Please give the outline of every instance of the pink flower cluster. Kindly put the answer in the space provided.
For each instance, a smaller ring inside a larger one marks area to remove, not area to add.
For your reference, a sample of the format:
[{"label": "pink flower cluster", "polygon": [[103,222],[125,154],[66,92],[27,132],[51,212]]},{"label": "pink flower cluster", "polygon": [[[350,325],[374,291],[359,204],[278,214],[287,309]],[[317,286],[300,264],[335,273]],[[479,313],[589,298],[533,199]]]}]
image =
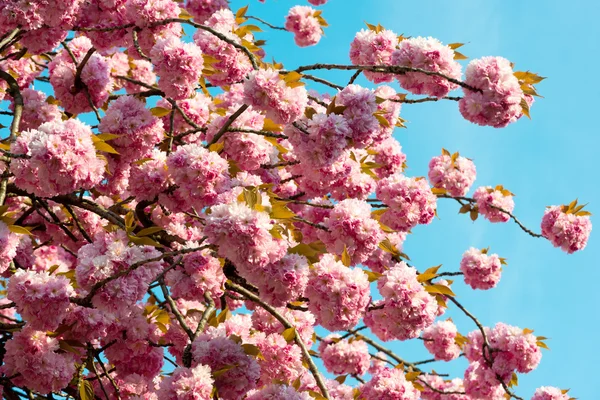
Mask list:
[{"label": "pink flower cluster", "polygon": [[360,389],[360,398],[366,400],[419,400],[421,392],[413,386],[411,382],[407,380],[402,369],[396,369],[385,368],[377,373],[366,383]]},{"label": "pink flower cluster", "polygon": [[376,336],[382,340],[387,341],[395,339],[400,340],[405,340],[418,337],[422,330],[432,324],[436,316],[437,306],[435,298],[431,296],[417,280],[417,273],[415,269],[402,262],[395,265],[383,273],[383,275],[377,282],[378,289],[384,299],[375,303],[375,309],[367,313],[364,320],[365,324],[369,327]]},{"label": "pink flower cluster", "polygon": [[308,103],[307,92],[304,86],[300,86],[292,87],[288,86],[277,71],[273,69],[260,69],[249,74],[248,78],[244,83],[244,101],[256,109],[266,112],[266,116],[278,124],[287,124],[293,122],[303,115],[304,111]]},{"label": "pink flower cluster", "polygon": [[[242,398],[245,393],[256,387],[256,383],[260,376],[260,368],[256,360],[245,353],[241,345],[223,336],[218,336],[212,337],[206,334],[202,334],[192,344],[192,353],[194,362],[209,366],[214,377],[216,387],[221,398],[230,400]],[[215,372],[225,369],[215,376]]]},{"label": "pink flower cluster", "polygon": [[11,376],[18,374],[10,380],[14,385],[26,387],[42,394],[53,392],[58,392],[69,384],[75,372],[75,357],[73,353],[65,352],[60,349],[58,339],[50,337],[43,331],[37,331],[30,327],[26,327],[19,331],[15,332],[12,338],[5,345],[6,352],[3,359],[2,373],[6,376]]},{"label": "pink flower cluster", "polygon": [[136,197],[138,201],[145,200],[151,200],[160,193],[167,189],[169,178],[167,163],[167,154],[157,149],[153,149],[151,153],[147,155],[148,160],[144,162],[137,162],[132,165],[128,182],[129,184],[128,189],[130,193]]},{"label": "pink flower cluster", "polygon": [[[427,384],[435,389],[434,391],[426,385],[422,385],[424,389],[421,393],[422,400],[471,400],[471,398],[465,394],[459,394],[464,392],[463,380],[458,378],[450,380],[445,380],[437,375],[424,374],[426,375],[420,375],[417,382],[422,381],[427,383]],[[439,392],[447,393],[454,392],[453,394],[443,394]]]},{"label": "pink flower cluster", "polygon": [[[403,39],[399,44],[398,49],[391,55],[391,64],[404,67],[416,68],[431,72],[436,72],[457,80],[461,79],[461,67],[459,63],[454,60],[454,51],[448,46],[443,45],[440,41],[432,37],[426,38],[420,37]],[[421,72],[408,72],[396,76],[402,88],[414,94],[424,94],[440,98],[444,97],[452,90],[459,86],[443,77],[435,75],[428,75]]]},{"label": "pink flower cluster", "polygon": [[380,221],[384,224],[395,230],[408,231],[413,228],[418,224],[428,224],[433,220],[436,209],[436,197],[432,192],[426,180],[422,178],[410,178],[406,177],[400,173],[397,173],[381,180],[377,184],[377,198],[390,207],[381,217]]},{"label": "pink flower cluster", "polygon": [[0,274],[2,274],[9,268],[11,263],[17,254],[17,249],[19,245],[20,240],[18,235],[10,231],[8,227],[4,222],[0,220]]},{"label": "pink flower cluster", "polygon": [[161,382],[159,390],[157,394],[161,400],[210,400],[212,397],[212,392],[214,380],[211,375],[211,368],[205,365],[198,365],[193,368],[177,367],[172,374]]},{"label": "pink flower cluster", "polygon": [[346,339],[340,340],[338,334],[334,334],[326,337],[319,345],[319,353],[326,369],[331,373],[337,375],[349,374],[354,375],[363,375],[368,371],[370,364],[370,357],[367,343],[361,340],[351,340]]},{"label": "pink flower cluster", "polygon": [[275,306],[279,307],[284,306],[287,302],[294,301],[298,298],[303,296],[308,282],[309,269],[307,261],[305,257],[297,254],[287,254],[281,259],[277,261],[266,265],[263,270],[258,270],[254,273],[248,276],[247,279],[258,287],[262,299]]},{"label": "pink flower cluster", "polygon": [[[355,37],[351,44],[350,51],[350,58],[353,64],[358,65],[391,65],[392,55],[396,48],[398,40],[397,36],[392,30],[383,29],[378,32],[370,29],[368,30],[362,29]],[[393,78],[392,74],[378,72],[364,71],[365,77],[374,83],[392,82]]]},{"label": "pink flower cluster", "polygon": [[[313,314],[309,311],[293,310],[283,307],[276,310],[287,319],[296,329],[304,343],[308,346],[312,346],[315,321]],[[252,325],[252,329],[260,331],[268,335],[272,333],[282,334],[286,329],[278,320],[265,310],[260,308],[256,308],[251,315]]]},{"label": "pink flower cluster", "polygon": [[274,333],[266,335],[263,333],[256,333],[252,336],[250,341],[258,346],[263,357],[258,359],[258,363],[260,367],[260,377],[257,386],[261,386],[269,383],[275,380],[286,382],[293,382],[301,376],[304,372],[302,354],[301,350],[293,341],[288,343],[281,334]]},{"label": "pink flower cluster", "polygon": [[223,286],[226,279],[220,262],[217,258],[211,256],[209,250],[204,250],[185,255],[183,259],[183,268],[176,268],[169,271],[165,277],[165,282],[170,286],[172,295],[177,298],[192,300],[202,299],[206,292],[213,298],[218,298],[223,295]]},{"label": "pink flower cluster", "polygon": [[474,182],[476,177],[476,169],[474,163],[469,159],[461,156],[455,157],[447,154],[443,154],[432,158],[429,164],[429,168],[428,177],[433,186],[437,188],[444,189],[452,196],[465,196]]},{"label": "pink flower cluster", "polygon": [[228,0],[187,0],[184,7],[194,18],[195,22],[201,23],[202,24],[217,11],[221,9],[228,9],[229,7]]},{"label": "pink flower cluster", "polygon": [[464,118],[476,124],[501,128],[518,119],[522,115],[521,101],[524,95],[517,78],[513,74],[511,64],[507,59],[500,57],[484,57],[470,62],[466,69],[464,82],[480,91],[464,88],[464,96],[459,102],[459,109]]},{"label": "pink flower cluster", "polygon": [[[378,247],[375,251],[371,253],[367,259],[362,263],[374,272],[378,273],[382,273],[395,264],[394,255]],[[393,233],[389,233],[385,236],[398,251],[402,251],[402,247],[407,235],[405,232],[395,232]]]},{"label": "pink flower cluster", "polygon": [[[201,93],[195,93],[192,98],[177,101],[176,104],[186,115],[191,121],[200,126],[204,126],[209,121],[209,107],[211,103],[211,99],[203,94]],[[193,127],[187,123],[179,112],[175,111],[174,120],[174,127],[173,131],[176,133],[181,133],[187,130],[193,129]],[[167,109],[172,109],[172,104],[162,98],[157,102],[157,106]],[[163,124],[166,130],[170,130],[170,114],[162,118]]]},{"label": "pink flower cluster", "polygon": [[486,335],[491,348],[498,350],[486,355],[492,361],[491,370],[487,365],[483,357],[482,348],[483,340],[480,330],[472,331],[467,337],[469,341],[464,348],[465,355],[473,368],[465,373],[465,387],[467,387],[467,376],[476,374],[481,375],[487,375],[489,370],[496,381],[496,374],[507,383],[510,379],[513,372],[526,373],[530,372],[538,366],[542,356],[541,350],[537,344],[537,338],[529,330],[525,330],[499,322],[493,329],[486,328]]},{"label": "pink flower cluster", "polygon": [[228,171],[230,165],[215,152],[210,151],[198,144],[190,144],[179,147],[167,157],[167,163],[170,175],[178,188],[174,194],[179,201],[181,209],[185,211],[193,207],[199,210],[215,203],[217,195],[229,189],[230,179]]},{"label": "pink flower cluster", "polygon": [[313,265],[305,295],[309,300],[308,309],[315,315],[318,324],[331,331],[351,329],[363,316],[370,299],[369,283],[366,274],[359,268],[350,269],[337,260],[330,254],[325,254],[318,263]]},{"label": "pink flower cluster", "polygon": [[351,258],[351,265],[355,265],[364,261],[377,249],[379,244],[383,238],[384,234],[380,227],[378,222],[371,218],[371,207],[366,201],[354,199],[346,199],[337,203],[322,224],[329,230],[319,232],[319,238],[326,245],[328,252],[341,256],[345,249]]},{"label": "pink flower cluster", "polygon": [[496,400],[501,400],[505,398],[504,396],[505,392],[501,384],[498,380],[493,370],[488,368],[483,361],[475,361],[470,364],[465,372],[463,384],[464,386],[465,392],[470,398]]},{"label": "pink flower cluster", "polygon": [[531,400],[569,400],[570,396],[562,391],[563,390],[553,387],[544,387],[537,388]]},{"label": "pink flower cluster", "polygon": [[110,141],[111,146],[120,153],[120,160],[125,161],[131,161],[142,158],[148,154],[156,144],[160,142],[164,136],[164,131],[162,121],[155,117],[145,106],[144,102],[132,96],[122,96],[111,103],[106,112],[99,125],[100,132],[118,135],[118,137]]},{"label": "pink flower cluster", "polygon": [[555,247],[559,247],[564,251],[570,254],[574,252],[585,248],[592,229],[592,225],[589,216],[585,215],[577,215],[573,213],[568,214],[562,210],[562,206],[553,206],[546,209],[541,223],[542,235],[548,239]]},{"label": "pink flower cluster", "polygon": [[125,10],[130,20],[135,22],[136,26],[143,28],[152,23],[171,18],[178,18],[181,11],[177,3],[172,0],[127,0],[125,3]]},{"label": "pink flower cluster", "polygon": [[465,283],[475,289],[487,290],[496,286],[501,278],[501,260],[497,254],[488,255],[486,250],[481,250],[474,248],[469,248],[463,255],[460,265],[460,270],[464,275]]},{"label": "pink flower cluster", "polygon": [[11,152],[17,154],[25,154],[31,157],[26,159],[16,159],[11,164],[11,171],[15,176],[15,183],[20,187],[38,196],[47,197],[63,194],[67,194],[78,189],[90,189],[102,180],[104,173],[104,162],[96,156],[96,152],[92,139],[92,132],[90,127],[75,119],[70,119],[66,121],[57,120],[44,123],[36,130],[24,131],[11,145]]},{"label": "pink flower cluster", "polygon": [[294,387],[281,384],[270,384],[265,386],[259,390],[252,393],[245,400],[309,400],[313,398],[306,392],[298,392]]},{"label": "pink flower cluster", "polygon": [[159,39],[150,52],[150,57],[155,68],[155,72],[159,79],[158,85],[161,90],[164,91],[166,96],[176,100],[190,98],[195,91],[197,83],[202,73],[204,61],[201,49],[193,43],[185,43],[175,36],[167,36],[169,37]]},{"label": "pink flower cluster", "polygon": [[[95,108],[99,108],[103,106],[113,88],[113,80],[111,76],[111,64],[110,60],[96,53],[92,54],[81,71],[80,77],[81,83],[76,82],[77,68],[69,53],[63,48],[58,53],[48,65],[50,82],[54,90],[54,95],[66,112],[77,114],[93,111],[87,94]],[[68,45],[77,62],[77,66],[81,64],[87,53],[93,46],[87,37],[76,37]]]},{"label": "pink flower cluster", "polygon": [[70,307],[69,297],[75,293],[70,284],[70,280],[62,276],[53,276],[46,272],[36,272],[32,271],[18,270],[9,280],[7,295],[9,299],[15,302],[17,310],[32,328],[42,330],[51,331],[57,328],[65,317]]},{"label": "pink flower cluster", "polygon": [[[248,73],[252,71],[252,65],[248,59],[247,55],[238,50],[232,45],[218,38],[211,33],[198,28],[194,35],[194,40],[203,53],[220,61],[211,64],[215,72],[206,76],[207,80],[214,85],[218,86],[229,85],[242,81]],[[214,13],[206,20],[205,25],[224,35],[240,45],[241,40],[238,36],[232,33],[239,27],[235,21],[235,17],[229,9],[223,8]]]},{"label": "pink flower cluster", "polygon": [[319,21],[315,15],[316,10],[308,6],[295,6],[290,9],[288,14],[286,17],[285,28],[294,34],[294,39],[297,45],[301,47],[305,47],[315,45],[320,41],[323,32]]},{"label": "pink flower cluster", "polygon": [[[39,127],[42,123],[61,120],[62,115],[56,104],[51,104],[46,101],[46,95],[42,92],[27,88],[21,92],[24,104],[20,127],[21,131],[40,128]],[[10,109],[14,111],[14,103],[11,102]]]},{"label": "pink flower cluster", "polygon": [[461,352],[461,348],[454,342],[458,332],[454,323],[449,320],[444,321],[440,321],[429,327],[424,330],[422,336],[426,349],[433,355],[436,360],[450,361],[457,358]]},{"label": "pink flower cluster", "polygon": [[[506,212],[512,212],[515,206],[512,194],[504,189],[494,188],[487,186],[489,187],[479,187],[474,193],[473,198],[476,200],[479,213],[491,222],[506,222],[511,218]],[[500,211],[499,209],[506,211],[504,212]]]}]

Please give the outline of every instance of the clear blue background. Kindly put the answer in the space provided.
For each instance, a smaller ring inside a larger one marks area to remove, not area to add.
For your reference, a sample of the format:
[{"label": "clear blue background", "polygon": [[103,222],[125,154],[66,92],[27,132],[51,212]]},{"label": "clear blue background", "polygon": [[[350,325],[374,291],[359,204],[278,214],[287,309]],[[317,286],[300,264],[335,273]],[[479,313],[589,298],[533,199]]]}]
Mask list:
[{"label": "clear blue background", "polygon": [[[578,197],[592,213],[599,213],[597,106],[600,25],[597,21],[598,4],[591,1],[539,1],[493,0],[417,1],[383,0],[377,1],[331,0],[320,8],[330,25],[319,45],[307,48],[295,47],[291,33],[266,30],[257,36],[267,39],[266,52],[289,69],[316,62],[349,63],[349,46],[357,31],[366,27],[364,21],[383,26],[405,36],[433,36],[445,43],[462,42],[467,44],[460,51],[471,58],[493,55],[503,56],[514,62],[516,70],[531,70],[549,78],[537,86],[544,99],[538,99],[531,109],[532,121],[524,118],[504,129],[483,128],[462,119],[455,102],[404,105],[401,113],[409,129],[397,129],[395,134],[408,158],[408,176],[426,176],[428,161],[444,147],[473,159],[479,174],[475,186],[502,184],[516,195],[515,213],[525,225],[538,232],[545,206],[568,203]],[[593,232],[586,250],[568,256],[545,240],[531,238],[513,223],[493,224],[480,219],[473,223],[466,215],[457,215],[458,205],[449,199],[438,202],[439,219],[428,226],[416,228],[405,244],[405,251],[420,270],[443,262],[445,271],[456,271],[463,252],[472,246],[481,248],[490,246],[492,251],[509,260],[499,285],[490,291],[473,291],[459,279],[453,284],[458,299],[487,326],[500,321],[535,330],[535,334],[549,337],[549,351],[544,350],[541,364],[534,372],[519,375],[518,395],[529,399],[536,388],[545,385],[571,389],[570,394],[581,399],[599,399],[600,395],[592,378],[600,351],[597,347],[599,269],[598,232]],[[290,7],[297,4],[308,5],[306,1],[266,0],[265,4],[246,1],[231,1],[232,10],[250,3],[249,15],[257,15],[281,27]],[[430,358],[420,341],[390,344],[401,357],[414,361]],[[466,361],[431,364],[436,371],[462,376]],[[452,310],[448,313],[465,334],[476,328],[472,322]],[[344,85],[352,73],[324,72],[317,75]],[[329,90],[319,85],[310,84],[314,89]],[[373,87],[365,79],[356,82]]]}]

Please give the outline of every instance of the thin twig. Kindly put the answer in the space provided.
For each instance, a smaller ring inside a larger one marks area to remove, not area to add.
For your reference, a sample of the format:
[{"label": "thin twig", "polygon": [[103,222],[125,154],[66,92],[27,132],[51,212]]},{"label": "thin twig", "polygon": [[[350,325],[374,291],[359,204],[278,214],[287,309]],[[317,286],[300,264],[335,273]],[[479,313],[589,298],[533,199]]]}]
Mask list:
[{"label": "thin twig", "polygon": [[237,111],[236,111],[229,117],[225,123],[221,128],[215,135],[211,141],[211,142],[207,144],[207,148],[213,144],[218,142],[218,141],[228,129],[235,120],[249,107],[247,104],[243,104],[243,105],[239,107]]}]

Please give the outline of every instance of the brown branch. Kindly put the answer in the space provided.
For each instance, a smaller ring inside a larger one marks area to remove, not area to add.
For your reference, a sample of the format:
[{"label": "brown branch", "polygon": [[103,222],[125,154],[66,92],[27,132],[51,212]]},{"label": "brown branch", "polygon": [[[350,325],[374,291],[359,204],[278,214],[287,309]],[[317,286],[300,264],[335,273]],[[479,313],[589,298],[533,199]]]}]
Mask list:
[{"label": "brown branch", "polygon": [[243,105],[239,107],[237,111],[232,114],[221,128],[215,135],[211,141],[211,142],[207,144],[207,148],[211,146],[213,144],[218,142],[218,141],[228,129],[235,120],[249,107],[247,104],[243,104]]},{"label": "brown branch", "polygon": [[136,27],[132,30],[132,37],[134,45],[134,46],[140,57],[152,63],[152,59],[145,54],[144,53],[141,48],[139,44],[138,37],[138,32],[142,30],[140,29],[142,28]]},{"label": "brown branch", "polygon": [[281,167],[290,166],[296,165],[300,163],[300,161],[283,161],[285,162],[281,162],[274,164],[262,164],[260,167],[264,169],[272,169]]},{"label": "brown branch", "polygon": [[252,16],[246,16],[246,18],[256,20],[273,29],[285,31],[287,31],[287,29],[286,28],[273,25],[265,21],[260,18]]},{"label": "brown branch", "polygon": [[[8,86],[6,92],[12,96],[14,105],[13,116],[10,128],[10,135],[9,140],[11,143],[16,139],[19,129],[24,104],[18,83],[14,77],[4,70],[0,70],[0,78],[6,82]],[[8,184],[8,177],[4,177],[0,183],[0,206],[3,205],[6,197]],[[8,164],[7,169],[8,171]]]}]

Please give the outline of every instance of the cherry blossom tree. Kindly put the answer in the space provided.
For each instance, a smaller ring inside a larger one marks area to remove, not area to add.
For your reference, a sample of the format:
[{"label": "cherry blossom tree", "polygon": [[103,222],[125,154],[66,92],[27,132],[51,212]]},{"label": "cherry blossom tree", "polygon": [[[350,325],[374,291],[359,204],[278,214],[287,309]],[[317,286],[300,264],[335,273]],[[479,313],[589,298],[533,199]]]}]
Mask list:
[{"label": "cherry blossom tree", "polygon": [[[467,248],[457,271],[417,265],[401,250],[417,225],[433,225],[438,201],[455,201],[458,212],[494,223],[511,223],[534,239],[542,238],[569,254],[585,248],[591,229],[590,214],[576,201],[547,208],[538,234],[516,218],[514,195],[501,185],[474,188],[477,167],[471,159],[444,149],[430,161],[428,178],[405,175],[406,157],[392,132],[405,127],[400,108],[426,102],[456,102],[459,114],[474,124],[502,128],[529,115],[542,76],[520,70],[504,57],[485,57],[461,64],[460,43],[446,44],[432,37],[406,37],[371,23],[347,41],[349,63],[288,66],[269,61],[258,33],[290,34],[300,47],[317,45],[328,25],[318,7],[327,0],[291,7],[281,28],[250,13],[253,7],[230,10],[226,0],[96,0],[46,1],[0,0],[0,112],[11,124],[3,128],[0,146],[0,270],[3,288],[0,303],[0,385],[5,399],[251,399],[405,399],[446,400],[524,398],[518,391],[518,376],[534,370],[541,361],[545,337],[501,322],[492,327],[483,326],[452,290],[453,279],[463,280],[472,290],[490,290],[498,284],[505,259],[487,249]],[[407,361],[387,348],[388,342],[411,340],[431,353],[432,360]],[[461,357],[469,361],[463,376],[448,376],[435,361],[448,362]],[[542,386],[532,395],[534,400],[569,400],[566,390]],[[458,326],[443,315],[448,308],[457,308],[471,320],[472,326]],[[323,70],[347,71],[347,82],[331,82],[319,76]],[[374,84],[371,88],[354,84],[360,74]],[[34,90],[36,81],[52,89]]]}]

